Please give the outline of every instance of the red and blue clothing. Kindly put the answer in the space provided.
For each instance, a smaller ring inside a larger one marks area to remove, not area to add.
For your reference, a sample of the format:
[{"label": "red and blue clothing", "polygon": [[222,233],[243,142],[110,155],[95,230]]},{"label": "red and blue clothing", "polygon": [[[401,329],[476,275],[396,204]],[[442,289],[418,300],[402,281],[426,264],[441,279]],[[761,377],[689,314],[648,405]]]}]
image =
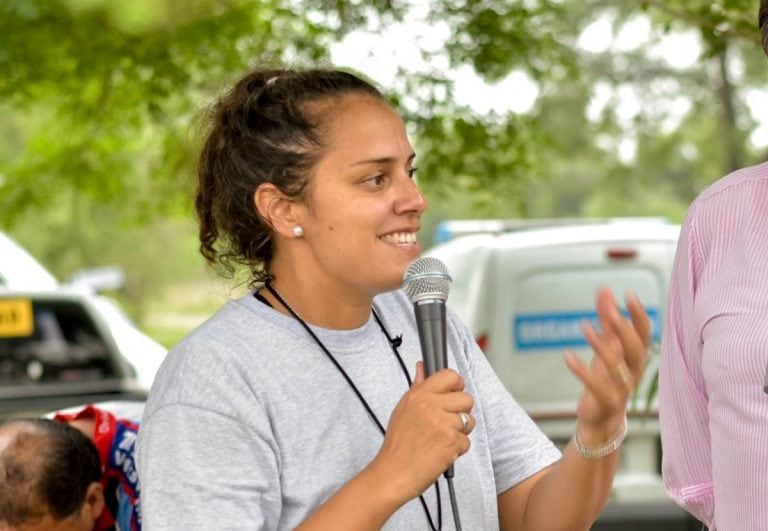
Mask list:
[{"label": "red and blue clothing", "polygon": [[94,419],[94,431],[92,438],[99,452],[103,469],[101,483],[104,488],[106,506],[94,527],[94,531],[102,531],[114,529],[121,531],[141,531],[141,514],[139,504],[139,493],[138,476],[134,456],[135,445],[139,424],[126,419],[119,419],[110,412],[89,404],[80,411],[70,414],[60,413],[54,416],[55,420],[68,422],[78,419]]}]

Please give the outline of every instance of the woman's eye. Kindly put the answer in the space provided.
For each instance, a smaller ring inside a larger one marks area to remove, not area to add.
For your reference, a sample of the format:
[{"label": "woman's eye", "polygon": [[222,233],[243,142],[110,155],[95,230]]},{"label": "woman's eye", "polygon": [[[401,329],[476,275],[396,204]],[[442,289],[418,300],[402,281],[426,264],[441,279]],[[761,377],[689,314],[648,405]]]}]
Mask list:
[{"label": "woman's eye", "polygon": [[371,178],[368,179],[368,182],[374,185],[379,186],[383,184],[385,180],[385,176],[382,174],[371,177]]},{"label": "woman's eye", "polygon": [[409,168],[408,173],[410,178],[413,179],[415,175],[418,170],[418,168],[414,167],[410,169]]}]

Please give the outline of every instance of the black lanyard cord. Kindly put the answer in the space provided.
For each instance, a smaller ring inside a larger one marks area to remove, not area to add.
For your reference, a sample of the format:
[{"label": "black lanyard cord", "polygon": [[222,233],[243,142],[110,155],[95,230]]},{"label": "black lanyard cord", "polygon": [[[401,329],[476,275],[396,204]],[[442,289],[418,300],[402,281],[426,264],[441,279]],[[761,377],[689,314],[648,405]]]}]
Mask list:
[{"label": "black lanyard cord", "polygon": [[[309,326],[285,300],[268,280],[264,286],[304,328],[331,361],[347,382],[369,415],[375,423],[382,435],[386,435],[386,430],[351,378],[341,365]],[[409,386],[413,384],[405,364],[396,346],[399,342],[399,338],[391,338],[374,308],[372,312],[380,328],[387,339],[404,373]],[[419,498],[432,531],[440,531],[442,527],[442,510],[439,481],[435,481],[438,516],[438,527],[435,527],[423,495],[419,495]]]}]

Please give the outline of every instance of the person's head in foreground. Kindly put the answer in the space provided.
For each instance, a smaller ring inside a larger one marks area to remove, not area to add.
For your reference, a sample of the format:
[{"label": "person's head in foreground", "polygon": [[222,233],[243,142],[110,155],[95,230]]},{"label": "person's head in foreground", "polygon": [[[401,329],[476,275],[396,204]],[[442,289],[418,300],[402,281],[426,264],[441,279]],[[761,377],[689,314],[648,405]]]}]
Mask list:
[{"label": "person's head in foreground", "polygon": [[0,531],[90,531],[104,508],[103,489],[99,482],[102,471],[98,451],[90,439],[74,427],[45,418],[11,419],[0,426]]}]

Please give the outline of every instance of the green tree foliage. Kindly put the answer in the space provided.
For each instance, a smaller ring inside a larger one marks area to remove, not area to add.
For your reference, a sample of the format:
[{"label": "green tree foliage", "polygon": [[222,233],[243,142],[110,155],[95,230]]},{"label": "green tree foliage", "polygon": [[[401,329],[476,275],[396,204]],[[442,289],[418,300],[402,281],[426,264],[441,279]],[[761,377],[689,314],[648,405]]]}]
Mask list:
[{"label": "green tree foliage", "polygon": [[[734,167],[755,163],[765,156],[747,141],[757,122],[746,102],[747,90],[765,87],[766,60],[760,49],[754,0],[431,0],[427,18],[436,27],[448,27],[449,36],[443,49],[427,51],[407,42],[402,45],[429,60],[443,53],[448,63],[416,72],[402,70],[392,96],[410,124],[419,153],[419,179],[433,200],[432,216],[544,216],[665,215],[678,221],[697,192]],[[166,230],[165,217],[188,219],[200,109],[250,64],[276,61],[299,64],[329,60],[329,45],[355,29],[382,30],[410,15],[407,2],[392,0],[259,0],[4,0],[0,10],[0,222],[62,276],[78,267],[119,259],[120,252],[141,248],[148,261],[167,256],[168,239],[153,237],[149,229]],[[492,84],[514,73],[525,73],[538,88],[538,99],[528,112],[494,111],[484,114],[457,102],[450,70],[467,65]],[[590,53],[578,45],[585,28],[601,18],[611,22],[615,35],[636,20],[650,20],[650,38],[635,48]],[[697,34],[703,47],[698,62],[680,68],[648,52],[664,36],[684,32]],[[630,90],[638,102],[638,111],[626,117],[617,94]],[[622,154],[627,141],[634,149]],[[594,111],[601,94],[605,101]]]},{"label": "green tree foliage", "polygon": [[[165,0],[10,0],[0,3],[0,138],[0,226],[11,228],[14,235],[62,278],[76,269],[115,261],[127,268],[126,294],[137,318],[143,300],[164,280],[189,269],[168,239],[166,217],[189,218],[199,112],[228,81],[256,62],[291,61],[306,62],[323,58],[338,29],[295,14],[296,7],[280,0],[199,0],[188,2]],[[339,4],[339,14],[350,20],[354,11]]]},{"label": "green tree foliage", "polygon": [[42,208],[73,191],[100,204],[108,203],[117,208],[130,202],[130,214],[142,218],[177,211],[187,201],[179,191],[187,186],[182,177],[189,172],[190,153],[189,124],[191,114],[222,82],[257,59],[288,57],[311,59],[321,56],[331,33],[306,19],[297,19],[281,2],[215,1],[178,2],[147,0],[10,0],[0,5],[0,27],[4,36],[0,44],[0,97],[22,122],[13,143],[3,151],[0,189],[2,221],[8,223],[24,209]]},{"label": "green tree foliage", "polygon": [[[538,83],[540,94],[534,109],[524,118],[511,114],[502,118],[502,126],[494,116],[456,128],[452,118],[439,136],[430,129],[425,142],[430,148],[437,136],[442,153],[459,153],[461,161],[449,163],[441,156],[430,163],[429,177],[436,182],[456,182],[459,174],[468,191],[487,188],[507,208],[496,208],[492,216],[665,215],[678,220],[697,192],[723,174],[761,159],[763,155],[748,144],[747,138],[755,124],[744,99],[747,89],[764,88],[766,63],[759,45],[756,3],[745,0],[634,0],[614,1],[598,0],[566,1],[533,0],[529,2],[476,1],[464,2],[437,2],[430,15],[434,21],[448,21],[453,31],[448,49],[453,65],[469,63],[490,82],[500,79],[515,71],[523,71]],[[627,23],[644,16],[651,21],[651,38],[642,47],[594,54],[579,48],[577,40],[588,24],[607,16],[617,32]],[[676,32],[692,32],[700,37],[702,49],[698,63],[678,69],[647,52],[663,36]],[[619,117],[619,99],[608,100],[598,120],[587,119],[587,110],[600,86],[617,91],[632,89],[641,109],[629,122]],[[628,137],[636,144],[635,157],[619,157],[619,139]],[[472,134],[475,127],[487,129],[488,139]],[[736,80],[732,71],[741,70]]]},{"label": "green tree foliage", "polygon": [[[531,113],[482,116],[452,103],[452,84],[443,72],[409,75],[408,90],[416,96],[419,112],[409,112],[422,153],[422,180],[436,195],[458,184],[494,210],[493,201],[502,198],[511,214],[583,214],[597,185],[614,186],[618,172],[656,190],[645,162],[661,163],[656,155],[622,163],[605,143],[602,148],[594,140],[632,132],[641,154],[661,148],[665,137],[673,147],[682,134],[659,129],[665,112],[654,112],[654,102],[682,93],[692,102],[689,114],[704,112],[703,125],[712,135],[698,135],[699,158],[708,155],[706,174],[692,177],[696,160],[683,172],[681,160],[668,160],[672,180],[689,184],[672,186],[681,202],[725,170],[756,160],[744,145],[752,123],[733,81],[727,78],[727,61],[735,56],[748,67],[741,81],[754,85],[759,79],[755,5],[746,0],[500,1],[432,1],[431,21],[448,24],[452,33],[445,50],[453,66],[469,64],[491,83],[522,70],[538,84],[541,96]],[[125,216],[140,220],[185,210],[194,148],[194,113],[231,77],[256,61],[308,62],[326,59],[328,45],[346,31],[399,19],[407,11],[402,3],[381,0],[364,6],[357,2],[252,2],[244,0],[199,0],[195,2],[140,0],[9,0],[0,5],[0,27],[6,37],[0,42],[0,95],[10,118],[3,124],[5,146],[0,153],[0,221],[9,225],[25,210],[46,208],[53,200],[74,194],[126,211]],[[648,16],[660,33],[694,29],[706,45],[699,64],[682,70],[648,58],[643,49],[620,53],[592,54],[579,49],[577,39],[588,23],[608,14],[617,28],[636,16]],[[644,111],[628,126],[620,124],[610,103],[597,123],[585,119],[585,111],[599,82],[615,87],[630,85],[647,95]],[[577,185],[560,197],[539,198],[542,186],[561,185],[563,180]]]}]

